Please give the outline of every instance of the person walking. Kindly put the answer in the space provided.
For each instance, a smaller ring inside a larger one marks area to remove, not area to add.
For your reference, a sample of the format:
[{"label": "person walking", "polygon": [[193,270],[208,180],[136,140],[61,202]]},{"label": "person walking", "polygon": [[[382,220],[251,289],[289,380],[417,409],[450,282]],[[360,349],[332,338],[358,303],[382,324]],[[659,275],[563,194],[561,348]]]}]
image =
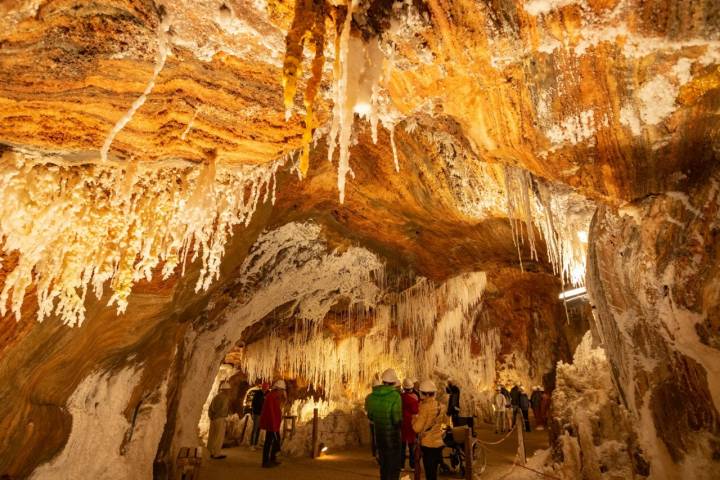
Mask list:
[{"label": "person walking", "polygon": [[522,413],[522,417],[524,422],[526,433],[531,431],[530,427],[529,416],[529,408],[530,404],[529,399],[524,389],[525,388],[520,387],[519,403],[519,407]]},{"label": "person walking", "polygon": [[265,396],[260,417],[260,428],[265,431],[265,441],[263,446],[262,463],[262,468],[268,468],[280,465],[276,458],[280,448],[280,437],[279,433],[282,420],[282,407],[286,399],[286,383],[281,379],[274,383],[270,392]]},{"label": "person walking", "polygon": [[530,397],[530,406],[533,412],[536,430],[541,424],[541,415],[540,411],[541,397],[540,386],[534,386],[533,391]]},{"label": "person walking", "polygon": [[388,369],[381,375],[382,385],[374,388],[372,392],[366,399],[365,406],[367,415],[374,427],[374,435],[377,451],[377,456],[380,466],[380,480],[399,480],[401,468],[401,445],[402,401],[397,386],[399,382],[395,369]]},{"label": "person walking", "polygon": [[250,444],[252,450],[256,450],[259,442],[260,432],[260,417],[262,410],[265,395],[268,389],[268,383],[262,383],[260,387],[254,392],[251,404],[251,409],[253,426]]},{"label": "person walking", "polygon": [[414,385],[412,379],[406,378],[402,382],[403,391],[401,395],[402,409],[402,415],[401,438],[402,442],[401,463],[401,469],[405,468],[406,451],[409,451],[409,468],[414,471],[415,465],[415,451],[417,435],[412,426],[412,417],[418,413],[419,398],[415,393],[413,389]]},{"label": "person walking", "polygon": [[428,379],[420,383],[420,391],[421,399],[418,413],[412,421],[413,430],[418,434],[422,452],[422,457],[426,480],[437,480],[439,466],[442,461],[442,451],[444,446],[443,435],[446,419],[442,412],[442,408],[435,398],[437,389],[434,383]]},{"label": "person walking", "polygon": [[460,413],[460,389],[455,383],[453,379],[448,379],[446,389],[446,393],[448,393],[448,402],[447,415],[451,417],[453,426],[456,426],[458,418]]},{"label": "person walking", "polygon": [[516,423],[516,418],[520,410],[519,404],[520,394],[520,388],[516,382],[510,391],[510,401],[512,412],[512,428],[514,428]]},{"label": "person walking", "polygon": [[227,456],[220,453],[223,445],[226,427],[226,418],[229,411],[230,401],[229,392],[230,386],[228,382],[222,382],[220,386],[219,391],[213,398],[209,407],[208,412],[210,423],[207,445],[211,459],[223,459]]},{"label": "person walking", "polygon": [[506,415],[505,410],[507,401],[504,395],[502,394],[500,385],[496,388],[496,393],[493,398],[493,409],[495,413],[495,433],[504,433],[506,430]]}]

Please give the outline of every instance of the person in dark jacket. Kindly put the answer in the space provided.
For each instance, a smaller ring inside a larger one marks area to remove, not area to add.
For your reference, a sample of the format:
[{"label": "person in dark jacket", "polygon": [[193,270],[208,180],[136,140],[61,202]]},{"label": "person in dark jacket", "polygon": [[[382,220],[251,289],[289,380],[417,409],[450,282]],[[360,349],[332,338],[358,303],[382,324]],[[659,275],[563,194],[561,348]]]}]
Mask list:
[{"label": "person in dark jacket", "polygon": [[405,469],[405,463],[406,451],[409,451],[409,465],[410,469],[415,469],[415,451],[417,435],[412,426],[412,420],[413,416],[418,414],[419,402],[419,397],[413,392],[413,381],[407,378],[402,383],[403,391],[401,395],[402,409],[402,419],[401,436],[402,441],[401,468]]},{"label": "person in dark jacket", "polygon": [[510,401],[512,412],[512,428],[514,428],[516,423],[516,418],[520,410],[519,405],[520,391],[520,387],[515,383],[510,391]]},{"label": "person in dark jacket", "polygon": [[266,431],[265,436],[265,441],[263,446],[262,465],[263,468],[269,468],[281,464],[275,459],[280,449],[280,438],[279,433],[282,420],[282,406],[285,401],[285,394],[286,386],[284,380],[277,380],[274,384],[271,391],[265,396],[260,419],[260,428]]},{"label": "person in dark jacket", "polygon": [[551,397],[549,393],[544,391],[544,387],[540,387],[541,398],[540,407],[540,413],[542,422],[541,424],[543,428],[547,427],[547,423],[550,412]]},{"label": "person in dark jacket", "polygon": [[535,428],[538,429],[542,424],[540,409],[541,399],[541,394],[539,386],[535,386],[532,393],[530,397],[530,406],[532,409],[535,421]]},{"label": "person in dark jacket", "polygon": [[451,417],[453,426],[457,425],[457,421],[460,413],[460,390],[459,388],[452,379],[448,379],[446,388],[446,392],[448,395],[448,404],[447,415]]},{"label": "person in dark jacket", "polygon": [[259,441],[260,431],[260,417],[265,395],[268,389],[268,383],[263,383],[254,393],[252,398],[251,407],[253,426],[250,442],[252,450],[256,449]]},{"label": "person in dark jacket", "polygon": [[365,407],[368,418],[374,426],[374,433],[380,470],[380,480],[399,480],[401,468],[401,439],[402,401],[397,387],[398,381],[397,375],[393,369],[387,369],[382,375],[382,385],[373,389],[372,393],[366,398]]},{"label": "person in dark jacket", "polygon": [[521,410],[526,432],[530,432],[529,412],[530,402],[528,397],[524,389],[520,386],[519,404],[520,410]]}]

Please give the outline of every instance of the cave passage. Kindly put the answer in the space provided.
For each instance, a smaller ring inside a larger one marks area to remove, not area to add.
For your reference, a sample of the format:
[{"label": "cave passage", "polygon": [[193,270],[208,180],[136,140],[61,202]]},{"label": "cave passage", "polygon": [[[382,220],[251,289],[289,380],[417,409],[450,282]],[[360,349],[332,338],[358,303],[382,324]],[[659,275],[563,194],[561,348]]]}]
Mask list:
[{"label": "cave passage", "polygon": [[719,480],[720,458],[720,1],[704,0],[14,0],[0,2],[0,479],[67,479],[380,478],[415,480],[409,460],[424,468],[423,479],[461,477],[469,459],[474,480]]}]

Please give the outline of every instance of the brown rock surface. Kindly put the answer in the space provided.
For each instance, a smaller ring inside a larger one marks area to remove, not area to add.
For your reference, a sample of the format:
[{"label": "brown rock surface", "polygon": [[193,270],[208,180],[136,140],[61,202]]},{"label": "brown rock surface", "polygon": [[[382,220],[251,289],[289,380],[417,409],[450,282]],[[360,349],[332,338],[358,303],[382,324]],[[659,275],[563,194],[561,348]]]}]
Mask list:
[{"label": "brown rock surface", "polygon": [[[307,177],[299,181],[295,167],[305,125],[301,98],[308,81],[311,53],[306,49],[290,119],[284,120],[283,61],[288,30],[306,13],[300,2],[235,0],[162,2],[119,0],[99,2],[14,0],[0,4],[0,186],[5,202],[20,201],[0,217],[0,289],[22,263],[26,290],[15,302],[23,317],[17,322],[9,312],[0,321],[0,475],[53,477],[60,471],[115,478],[150,475],[166,477],[178,447],[196,444],[198,419],[219,365],[238,342],[262,341],[312,308],[323,314],[322,335],[339,339],[365,335],[373,327],[370,314],[351,326],[348,311],[353,304],[366,307],[372,284],[392,299],[423,276],[438,286],[462,273],[487,272],[484,304],[462,317],[476,328],[470,346],[476,367],[498,332],[497,379],[515,376],[554,385],[554,362],[570,359],[590,315],[582,308],[570,312],[570,324],[556,295],[567,281],[558,279],[554,243],[576,241],[596,201],[599,207],[590,235],[588,287],[596,308],[592,327],[605,348],[616,391],[601,410],[600,422],[617,414],[615,394],[636,424],[636,432],[611,432],[596,419],[580,424],[569,410],[561,416],[583,430],[577,444],[587,450],[592,437],[636,438],[653,476],[704,478],[717,469],[720,323],[717,175],[720,91],[720,6],[711,0],[431,0],[427,2],[361,2],[352,18],[352,37],[377,45],[384,59],[384,76],[376,87],[381,126],[376,144],[366,121],[355,117],[345,203],[338,202],[336,165],[327,161],[327,132],[333,106],[332,70],[346,6],[324,1],[327,61],[313,110],[318,124]],[[59,214],[93,226],[111,218],[100,264],[123,277],[107,280],[101,299],[84,293],[84,271],[72,268],[78,252],[21,263],[54,241],[73,243],[74,222],[57,239],[43,229],[58,218],[18,219],[23,204],[51,214],[54,203],[64,205]],[[190,245],[187,251],[222,263],[208,290],[196,289],[201,261],[178,261],[178,249],[163,250],[172,230],[208,215],[210,231],[228,210],[209,208],[205,191],[248,199],[254,185],[269,197],[272,183],[274,205],[262,199],[250,223],[215,232],[218,243]],[[42,296],[41,283],[69,286],[86,320],[80,327],[67,327]],[[195,173],[269,165],[285,158],[272,182],[216,184]],[[158,192],[184,194],[174,218],[165,204],[153,210]],[[526,197],[543,216],[531,217],[507,205],[511,196]],[[113,293],[130,291],[127,310],[119,315],[107,304]],[[128,245],[158,224],[162,227],[155,245]],[[84,455],[98,431],[108,432],[97,456]],[[137,257],[154,265],[147,277],[131,272]],[[601,462],[580,463],[588,478],[596,478]],[[26,180],[40,178],[58,188],[35,190]],[[139,200],[150,206],[135,217],[124,212]],[[163,278],[161,267],[173,260],[185,265]],[[514,171],[529,181],[525,188],[509,181]],[[632,472],[645,475],[647,464],[635,458]],[[48,315],[42,324],[33,320],[40,304]],[[96,195],[83,195],[67,186],[94,188]],[[524,219],[534,233],[537,255],[533,253]],[[100,151],[109,141],[109,162],[102,163]],[[27,244],[7,243],[8,231]],[[397,148],[400,171],[393,169],[393,149]],[[392,300],[373,298],[377,305],[395,305]],[[557,221],[580,220],[563,230]]]}]

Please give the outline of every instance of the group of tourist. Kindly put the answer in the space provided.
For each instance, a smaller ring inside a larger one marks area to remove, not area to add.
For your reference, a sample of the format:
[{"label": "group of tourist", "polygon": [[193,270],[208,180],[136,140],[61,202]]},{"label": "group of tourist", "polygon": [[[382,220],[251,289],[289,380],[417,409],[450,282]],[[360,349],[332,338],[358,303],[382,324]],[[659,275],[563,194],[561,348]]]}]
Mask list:
[{"label": "group of tourist", "polygon": [[495,413],[495,433],[503,433],[515,427],[518,414],[522,416],[525,431],[531,432],[529,412],[532,408],[536,429],[545,429],[550,403],[550,395],[540,386],[535,386],[529,398],[524,387],[515,383],[509,391],[504,385],[498,385],[493,399],[492,406]]},{"label": "group of tourist", "polygon": [[451,379],[447,383],[448,405],[446,410],[436,400],[437,387],[433,381],[425,380],[419,383],[407,378],[400,382],[394,369],[387,369],[373,387],[372,392],[366,397],[365,408],[370,422],[374,453],[380,466],[380,480],[398,480],[401,472],[405,467],[406,458],[409,457],[409,466],[411,470],[415,469],[417,462],[421,457],[426,480],[436,480],[438,469],[442,462],[443,438],[448,417],[456,421],[460,412],[460,390]]},{"label": "group of tourist", "polygon": [[[280,429],[282,421],[282,408],[287,399],[285,381],[280,379],[273,384],[272,388],[268,388],[268,384],[264,384],[254,392],[252,399],[251,410],[253,425],[250,441],[251,449],[255,450],[259,442],[260,430],[265,430],[265,438],[262,455],[262,468],[269,468],[279,465],[277,455],[280,450]],[[223,459],[227,456],[220,454],[225,434],[226,418],[229,412],[230,398],[228,393],[230,387],[229,382],[223,382],[209,407],[208,413],[210,420],[210,426],[207,445],[212,459]]]}]

